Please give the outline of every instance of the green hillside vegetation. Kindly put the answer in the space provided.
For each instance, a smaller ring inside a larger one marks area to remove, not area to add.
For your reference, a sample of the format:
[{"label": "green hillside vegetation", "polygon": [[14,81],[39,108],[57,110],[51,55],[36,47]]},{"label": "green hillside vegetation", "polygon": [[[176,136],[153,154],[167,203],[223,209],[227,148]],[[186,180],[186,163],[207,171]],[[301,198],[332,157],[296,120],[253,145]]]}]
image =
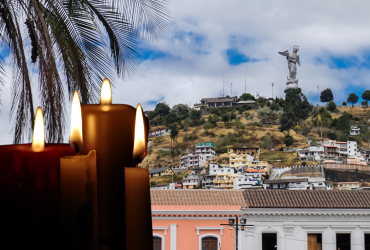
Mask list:
[{"label": "green hillside vegetation", "polygon": [[[331,92],[327,90],[323,98],[328,104],[325,109],[311,106],[300,89],[289,89],[284,100],[280,98],[270,99],[260,97],[255,100],[260,107],[258,110],[252,110],[247,104],[234,110],[230,108],[212,108],[210,115],[202,116],[200,111],[191,108],[185,104],[178,104],[170,108],[166,102],[158,103],[154,111],[147,112],[151,130],[162,128],[171,129],[171,135],[151,138],[152,144],[147,156],[139,166],[150,169],[167,166],[179,166],[180,157],[185,154],[194,152],[196,143],[211,142],[215,144],[217,156],[214,160],[227,165],[228,161],[227,149],[234,147],[261,147],[260,160],[279,161],[283,162],[275,166],[300,163],[295,161],[297,154],[291,151],[278,151],[282,147],[299,148],[307,147],[306,138],[312,139],[313,143],[322,136],[323,140],[334,139],[339,141],[356,140],[360,147],[368,148],[368,142],[370,138],[367,122],[370,117],[370,108],[346,106],[338,107],[332,103],[333,99]],[[357,136],[348,138],[349,130],[351,124],[358,124],[361,130],[361,134]],[[241,97],[250,101],[252,95],[245,92]],[[262,124],[267,121],[271,121],[277,125]],[[310,165],[318,163],[305,162]]]}]

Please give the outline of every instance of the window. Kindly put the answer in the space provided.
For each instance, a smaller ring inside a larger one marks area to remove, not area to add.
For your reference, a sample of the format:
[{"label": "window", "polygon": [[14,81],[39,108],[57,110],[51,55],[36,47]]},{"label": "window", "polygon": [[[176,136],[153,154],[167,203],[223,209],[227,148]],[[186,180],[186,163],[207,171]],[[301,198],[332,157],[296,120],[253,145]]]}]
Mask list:
[{"label": "window", "polygon": [[307,249],[309,250],[313,250],[322,249],[322,234],[308,234],[307,237],[307,242],[308,246]]},{"label": "window", "polygon": [[262,233],[262,250],[273,250],[277,249],[277,234],[275,233],[269,234],[271,233]]},{"label": "window", "polygon": [[156,250],[162,250],[162,245],[161,238],[157,237],[153,237],[153,249]]},{"label": "window", "polygon": [[370,234],[365,234],[364,236],[364,240],[365,242],[364,241],[365,249],[366,250],[370,250]]},{"label": "window", "polygon": [[217,238],[213,237],[206,237],[202,239],[202,250],[218,250],[218,245],[217,247],[218,241],[217,243]]},{"label": "window", "polygon": [[347,233],[348,234],[344,233],[345,234],[336,234],[336,249],[345,250],[351,250],[351,234]]},{"label": "window", "polygon": [[230,172],[230,169],[228,169],[228,172]]}]

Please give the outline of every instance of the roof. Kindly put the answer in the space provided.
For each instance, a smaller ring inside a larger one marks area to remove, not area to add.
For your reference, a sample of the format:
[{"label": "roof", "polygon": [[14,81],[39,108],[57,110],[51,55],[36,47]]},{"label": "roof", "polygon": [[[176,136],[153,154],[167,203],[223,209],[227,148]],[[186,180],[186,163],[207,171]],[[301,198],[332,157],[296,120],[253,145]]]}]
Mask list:
[{"label": "roof", "polygon": [[324,147],[325,147],[338,148],[336,146],[328,145],[324,145]]},{"label": "roof", "polygon": [[152,174],[166,171],[169,167],[163,167],[161,168],[153,169],[149,171],[149,174]]},{"label": "roof", "polygon": [[268,184],[278,184],[289,183],[302,182],[306,182],[308,181],[307,178],[298,178],[294,179],[284,179],[270,180],[266,180],[265,183]]},{"label": "roof", "polygon": [[340,144],[347,144],[347,142],[335,142],[333,143]]},{"label": "roof", "polygon": [[370,208],[370,192],[366,191],[334,190],[245,190],[244,196],[248,204],[248,208],[339,208],[343,209],[348,208]]},{"label": "roof", "polygon": [[305,149],[303,150],[298,150],[299,153],[308,153],[310,151]]},{"label": "roof", "polygon": [[231,98],[223,97],[220,97],[216,98],[202,98],[201,101],[205,101],[213,103],[214,102],[231,102],[235,99]]},{"label": "roof", "polygon": [[183,205],[196,206],[247,206],[242,190],[150,190],[151,196],[151,205],[172,205],[185,206]]},{"label": "roof", "polygon": [[256,104],[256,102],[252,100],[247,100],[249,101],[240,101],[236,103],[243,104]]},{"label": "roof", "polygon": [[370,192],[361,190],[356,191],[346,190],[150,190],[151,196],[151,201],[152,205],[166,205],[189,206],[245,206],[251,208],[317,208],[366,209],[370,209]]},{"label": "roof", "polygon": [[339,182],[336,184],[359,184],[359,182]]}]

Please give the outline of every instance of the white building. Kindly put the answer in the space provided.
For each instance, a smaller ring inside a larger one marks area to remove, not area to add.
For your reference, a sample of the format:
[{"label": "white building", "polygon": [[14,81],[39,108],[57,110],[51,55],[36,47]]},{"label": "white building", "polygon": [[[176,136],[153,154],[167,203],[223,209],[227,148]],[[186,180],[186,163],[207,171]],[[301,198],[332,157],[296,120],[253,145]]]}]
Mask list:
[{"label": "white building", "polygon": [[261,173],[249,173],[239,174],[237,178],[234,180],[233,184],[233,188],[236,189],[248,189],[252,188],[261,189],[263,188],[262,181],[262,176],[265,174],[260,172]]},{"label": "white building", "polygon": [[206,159],[203,155],[193,154],[189,154],[182,156],[180,160],[180,168],[197,167],[204,167],[206,164]]},{"label": "white building", "polygon": [[223,167],[221,166],[217,163],[210,163],[209,166],[209,175],[216,175],[222,173],[230,174],[234,174],[236,169],[228,167]]},{"label": "white building", "polygon": [[357,154],[357,143],[356,141],[338,142],[334,140],[324,141],[324,148],[325,156],[328,157],[332,157],[336,158],[340,157],[344,158],[353,157],[355,158]]},{"label": "white building", "polygon": [[356,125],[352,125],[350,129],[350,136],[360,135],[358,134],[360,134],[360,128]]},{"label": "white building", "polygon": [[370,192],[366,191],[319,191],[303,190],[297,191],[293,190],[289,191],[279,190],[245,190],[244,193],[245,198],[248,203],[248,207],[242,207],[243,216],[247,221],[243,236],[241,249],[246,250],[263,250],[267,249],[290,250],[295,250],[299,249],[306,250],[368,250],[370,243]]},{"label": "white building", "polygon": [[195,154],[198,154],[204,156],[208,161],[211,160],[216,157],[215,146],[213,143],[197,143],[199,144],[195,144]]},{"label": "white building", "polygon": [[151,131],[148,133],[148,137],[152,137],[159,136],[168,135],[172,132],[171,131],[169,128],[168,130],[164,129],[159,129]]}]

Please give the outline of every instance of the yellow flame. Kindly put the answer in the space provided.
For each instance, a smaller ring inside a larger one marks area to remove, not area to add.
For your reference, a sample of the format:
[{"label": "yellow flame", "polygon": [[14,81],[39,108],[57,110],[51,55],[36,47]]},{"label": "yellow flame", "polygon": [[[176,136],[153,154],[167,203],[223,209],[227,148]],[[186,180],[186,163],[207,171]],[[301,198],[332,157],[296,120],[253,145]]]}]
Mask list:
[{"label": "yellow flame", "polygon": [[[138,158],[142,158],[146,155],[145,136],[145,131],[143,114],[142,109],[140,104],[139,103],[136,110],[135,125],[134,144],[134,159],[137,160]],[[143,159],[139,159],[140,161],[141,160]]]},{"label": "yellow flame", "polygon": [[36,152],[39,152],[43,150],[45,145],[45,137],[44,120],[42,111],[41,107],[38,107],[36,111],[34,127],[33,134],[32,146],[32,150]]},{"label": "yellow flame", "polygon": [[81,106],[79,96],[77,91],[75,91],[73,96],[71,108],[71,123],[70,142],[71,146],[74,146],[74,142],[78,144],[80,151],[81,151],[83,143],[82,130],[82,123]]},{"label": "yellow flame", "polygon": [[101,89],[100,104],[107,105],[107,104],[111,104],[112,100],[112,94],[110,82],[106,77],[103,81],[102,86],[101,84]]}]

